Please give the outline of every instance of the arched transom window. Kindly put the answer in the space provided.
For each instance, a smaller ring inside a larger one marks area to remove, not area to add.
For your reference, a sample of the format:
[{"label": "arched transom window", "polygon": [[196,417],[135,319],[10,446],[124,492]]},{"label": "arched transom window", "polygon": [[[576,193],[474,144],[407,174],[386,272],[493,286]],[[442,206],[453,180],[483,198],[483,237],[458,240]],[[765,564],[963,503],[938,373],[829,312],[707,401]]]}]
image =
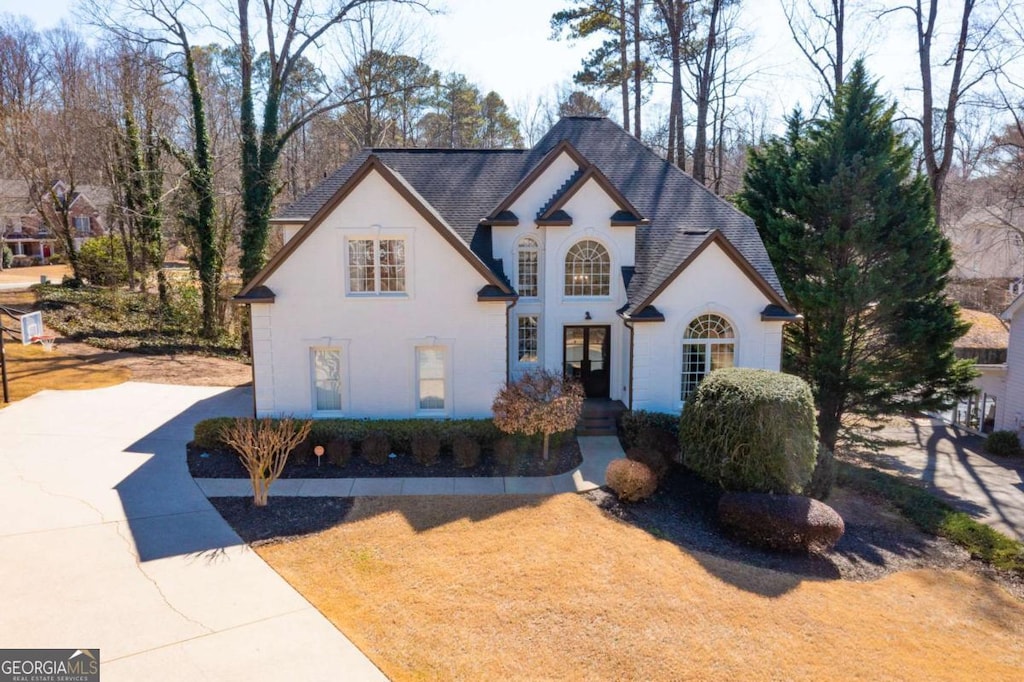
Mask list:
[{"label": "arched transom window", "polygon": [[567,253],[565,263],[565,296],[608,296],[610,292],[610,259],[607,250],[600,243],[590,240],[583,240],[573,245]]},{"label": "arched transom window", "polygon": [[694,319],[688,326],[684,335],[682,350],[681,400],[685,402],[696,389],[701,380],[709,373],[716,369],[734,366],[735,348],[735,336],[731,326],[723,317],[713,314],[705,314]]},{"label": "arched transom window", "polygon": [[532,237],[525,237],[519,242],[517,264],[518,292],[521,297],[535,297],[539,295],[538,287],[539,273],[539,250],[537,242]]}]

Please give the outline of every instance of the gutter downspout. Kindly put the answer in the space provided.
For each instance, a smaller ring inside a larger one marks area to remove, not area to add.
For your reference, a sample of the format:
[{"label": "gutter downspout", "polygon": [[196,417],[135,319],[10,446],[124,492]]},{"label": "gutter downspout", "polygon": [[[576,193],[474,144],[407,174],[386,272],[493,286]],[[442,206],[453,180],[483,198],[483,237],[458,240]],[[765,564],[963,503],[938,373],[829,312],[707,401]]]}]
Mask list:
[{"label": "gutter downspout", "polygon": [[511,314],[512,308],[514,308],[518,301],[518,297],[510,302],[506,309],[506,351],[505,355],[506,373],[506,385],[511,381],[511,368],[510,353],[511,349],[510,342]]},{"label": "gutter downspout", "polygon": [[624,326],[628,329],[630,334],[629,351],[629,374],[628,397],[628,409],[632,412],[633,406],[634,374],[634,347],[635,331],[632,323],[623,317]]}]

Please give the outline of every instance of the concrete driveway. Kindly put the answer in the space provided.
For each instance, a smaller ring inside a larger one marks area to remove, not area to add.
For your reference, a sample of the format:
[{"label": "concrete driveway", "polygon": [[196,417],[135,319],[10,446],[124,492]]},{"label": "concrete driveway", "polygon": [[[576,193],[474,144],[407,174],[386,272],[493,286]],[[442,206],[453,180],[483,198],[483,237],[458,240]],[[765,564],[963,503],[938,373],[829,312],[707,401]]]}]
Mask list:
[{"label": "concrete driveway", "polygon": [[0,648],[100,648],[103,680],[378,680],[384,677],[341,633],[246,546],[214,510],[187,473],[183,445],[190,439],[194,423],[206,417],[248,413],[252,399],[248,390],[130,383],[88,391],[46,391],[0,411]]},{"label": "concrete driveway", "polygon": [[1024,462],[1020,459],[999,458],[983,452],[982,438],[958,430],[940,421],[927,418],[915,418],[883,430],[877,436],[904,441],[904,445],[885,448],[883,453],[863,455],[865,459],[880,467],[923,481],[955,506],[1011,537],[1024,541]]}]

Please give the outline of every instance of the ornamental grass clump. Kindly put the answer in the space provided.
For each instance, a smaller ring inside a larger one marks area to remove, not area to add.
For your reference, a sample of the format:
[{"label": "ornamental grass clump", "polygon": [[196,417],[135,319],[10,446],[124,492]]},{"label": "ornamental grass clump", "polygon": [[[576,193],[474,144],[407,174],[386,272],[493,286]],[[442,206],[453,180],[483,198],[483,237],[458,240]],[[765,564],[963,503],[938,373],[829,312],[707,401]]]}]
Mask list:
[{"label": "ornamental grass clump", "polygon": [[507,383],[498,393],[492,406],[495,426],[506,433],[529,435],[543,434],[543,460],[548,460],[550,435],[575,428],[583,406],[584,395],[581,383],[549,370],[536,370],[524,374],[519,380]]},{"label": "ornamental grass clump", "polygon": [[718,484],[726,490],[767,492],[793,494],[802,492],[814,472],[818,449],[814,402],[808,383],[797,377],[766,370],[729,368],[712,372],[702,381],[694,395],[687,401],[680,422],[681,459],[683,464],[707,480]]},{"label": "ornamental grass clump", "polygon": [[312,421],[296,421],[290,418],[276,420],[268,418],[256,419],[238,418],[223,430],[223,441],[237,452],[249,475],[253,490],[255,507],[267,506],[270,486],[280,476],[287,461],[289,453],[308,437],[312,425]]}]

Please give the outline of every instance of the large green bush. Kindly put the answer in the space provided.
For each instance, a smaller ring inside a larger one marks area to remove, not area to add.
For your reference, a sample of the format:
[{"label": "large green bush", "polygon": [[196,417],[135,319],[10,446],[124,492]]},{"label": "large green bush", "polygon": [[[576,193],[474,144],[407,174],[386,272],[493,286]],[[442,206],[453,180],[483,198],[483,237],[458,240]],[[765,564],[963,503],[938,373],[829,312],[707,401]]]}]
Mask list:
[{"label": "large green bush", "polygon": [[1017,432],[1008,430],[995,431],[988,435],[984,442],[984,448],[986,452],[999,456],[1016,456],[1021,454],[1021,444]]},{"label": "large green bush", "polygon": [[78,253],[79,266],[78,271],[82,277],[92,284],[102,286],[113,286],[127,283],[128,277],[128,267],[123,242],[111,236],[109,237],[88,239],[83,242]]},{"label": "large green bush", "polygon": [[709,481],[717,483],[727,490],[784,493],[800,493],[810,479],[815,466],[818,449],[814,402],[809,386],[801,378],[766,370],[731,368],[714,371],[706,377],[685,406],[680,423],[681,462]]}]

